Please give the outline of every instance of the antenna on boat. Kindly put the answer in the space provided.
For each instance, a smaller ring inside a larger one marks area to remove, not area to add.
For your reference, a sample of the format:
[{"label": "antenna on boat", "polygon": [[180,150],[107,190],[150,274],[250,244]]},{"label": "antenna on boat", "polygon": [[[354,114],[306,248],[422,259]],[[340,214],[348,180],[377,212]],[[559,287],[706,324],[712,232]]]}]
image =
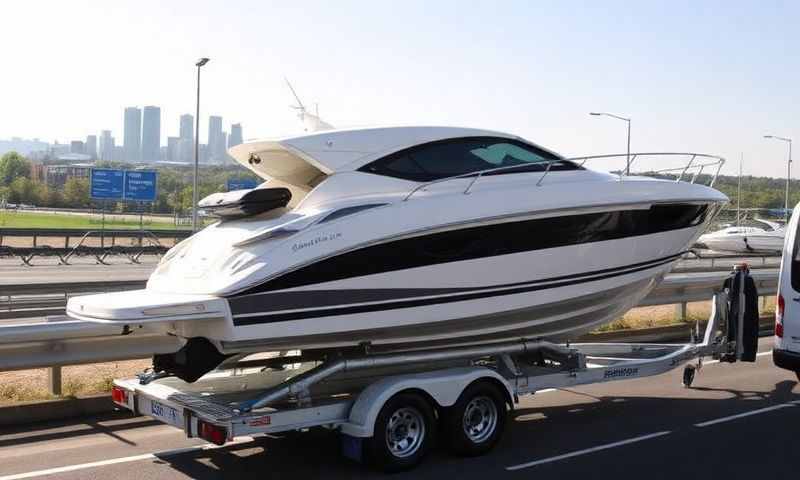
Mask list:
[{"label": "antenna on boat", "polygon": [[286,76],[285,81],[296,101],[297,105],[290,105],[290,107],[298,111],[298,117],[304,126],[304,130],[308,132],[314,132],[334,129],[334,127],[321,119],[319,116],[319,107],[318,103],[315,103],[315,108],[316,114],[308,112],[308,111]]}]

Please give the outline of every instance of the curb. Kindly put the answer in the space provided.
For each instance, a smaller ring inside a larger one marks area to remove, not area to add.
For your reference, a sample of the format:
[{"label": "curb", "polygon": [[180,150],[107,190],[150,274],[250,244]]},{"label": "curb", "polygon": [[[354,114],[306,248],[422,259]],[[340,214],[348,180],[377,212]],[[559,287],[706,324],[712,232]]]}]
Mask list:
[{"label": "curb", "polygon": [[[117,408],[110,397],[109,393],[86,397],[29,402],[5,406],[0,406],[0,426],[12,426],[81,417],[88,417],[113,411]],[[665,343],[680,341],[689,341],[691,325],[687,324],[679,324],[671,326],[650,328],[632,331],[628,330],[588,334],[577,339],[574,343],[628,342],[635,343],[660,342]],[[774,317],[763,317],[759,320],[760,330],[760,336],[768,336],[773,335]],[[701,329],[706,325],[701,322]]]}]

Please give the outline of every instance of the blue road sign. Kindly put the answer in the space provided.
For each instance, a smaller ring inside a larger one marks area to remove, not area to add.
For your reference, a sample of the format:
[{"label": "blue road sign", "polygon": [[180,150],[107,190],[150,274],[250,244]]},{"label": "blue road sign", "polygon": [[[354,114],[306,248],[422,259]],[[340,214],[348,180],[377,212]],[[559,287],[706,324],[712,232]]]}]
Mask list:
[{"label": "blue road sign", "polygon": [[90,196],[94,199],[113,199],[119,200],[123,199],[125,181],[124,183],[125,172],[121,170],[109,169],[92,169],[90,177]]},{"label": "blue road sign", "polygon": [[150,202],[155,201],[156,197],[157,172],[153,171],[125,171],[124,194],[124,199],[129,201]]},{"label": "blue road sign", "polygon": [[228,179],[227,184],[227,190],[230,191],[238,190],[251,189],[256,188],[258,184],[255,180],[251,179]]}]

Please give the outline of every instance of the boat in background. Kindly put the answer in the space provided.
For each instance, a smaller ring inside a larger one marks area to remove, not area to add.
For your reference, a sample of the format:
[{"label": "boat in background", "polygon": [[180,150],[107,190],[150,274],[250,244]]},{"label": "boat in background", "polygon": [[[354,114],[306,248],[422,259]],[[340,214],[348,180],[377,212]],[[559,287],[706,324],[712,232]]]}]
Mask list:
[{"label": "boat in background", "polygon": [[747,254],[752,253],[778,253],[782,252],[785,236],[785,225],[780,223],[761,219],[755,219],[751,222],[762,226],[729,226],[717,231],[700,235],[696,246],[715,251]]},{"label": "boat in background", "polygon": [[[230,355],[299,348],[304,354],[341,355],[349,351],[393,351],[524,339],[542,339],[557,342],[573,339],[622,315],[647,295],[704,231],[727,197],[711,187],[695,183],[704,168],[721,168],[722,158],[696,154],[653,154],[609,155],[568,159],[513,134],[466,128],[417,126],[330,130],[300,136],[244,143],[229,150],[234,159],[266,180],[254,194],[240,193],[203,200],[208,205],[218,205],[223,218],[169,250],[142,290],[69,298],[66,314],[77,319],[118,325],[127,332],[156,330],[185,340],[179,352],[154,357],[155,372],[193,381]],[[642,162],[647,155],[660,155],[659,159],[682,158],[687,164],[661,172],[675,174],[671,180],[599,172],[586,168],[587,161],[613,161]]]}]

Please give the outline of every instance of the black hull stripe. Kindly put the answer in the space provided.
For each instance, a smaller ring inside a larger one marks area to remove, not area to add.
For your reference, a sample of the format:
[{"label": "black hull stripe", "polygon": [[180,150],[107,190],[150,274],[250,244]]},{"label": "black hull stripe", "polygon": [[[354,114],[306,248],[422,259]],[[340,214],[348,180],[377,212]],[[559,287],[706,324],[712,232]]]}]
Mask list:
[{"label": "black hull stripe", "polygon": [[473,287],[419,288],[333,289],[269,292],[229,298],[231,309],[234,316],[309,308],[309,306],[320,307],[329,307],[361,303],[387,301],[402,299],[406,300],[416,297],[426,297],[459,293],[474,293],[480,291],[518,287],[582,278],[641,267],[679,258],[685,251],[676,254],[643,262],[579,273],[528,281]]},{"label": "black hull stripe", "polygon": [[619,210],[512,221],[469,227],[448,231],[433,233],[376,244],[336,255],[286,273],[232,296],[263,293],[327,282],[419,267],[575,245],[644,236],[699,226],[709,218],[710,209],[708,204],[656,204],[647,209]]},{"label": "black hull stripe", "polygon": [[431,298],[385,303],[293,312],[244,317],[233,317],[234,326],[244,326],[332,316],[337,316],[408,308],[473,300],[477,299],[511,295],[569,286],[601,280],[638,272],[661,266],[673,262],[677,255],[651,264],[631,269],[622,266],[619,271],[596,276],[569,280],[553,281],[498,291],[487,291],[444,297]]}]

